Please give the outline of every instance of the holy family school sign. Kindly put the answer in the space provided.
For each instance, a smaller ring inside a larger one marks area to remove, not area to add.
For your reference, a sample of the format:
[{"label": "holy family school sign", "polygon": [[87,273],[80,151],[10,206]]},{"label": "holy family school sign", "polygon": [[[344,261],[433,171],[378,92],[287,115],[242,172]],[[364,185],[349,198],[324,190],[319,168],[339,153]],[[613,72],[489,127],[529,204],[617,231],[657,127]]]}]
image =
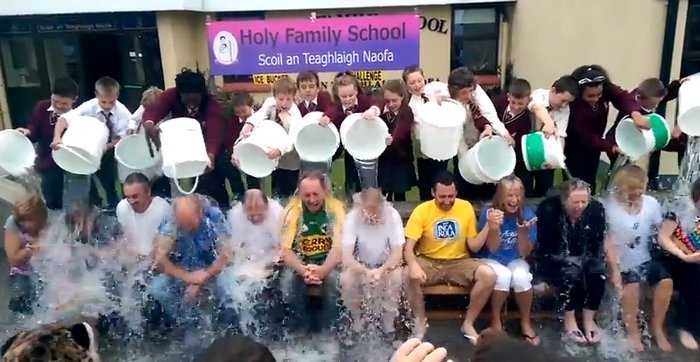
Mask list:
[{"label": "holy family school sign", "polygon": [[208,27],[211,65],[212,74],[219,75],[264,74],[277,73],[292,73],[304,70],[314,70],[318,72],[337,72],[349,70],[395,70],[419,63],[420,37],[420,17],[413,14],[347,18],[289,19],[211,22]]}]

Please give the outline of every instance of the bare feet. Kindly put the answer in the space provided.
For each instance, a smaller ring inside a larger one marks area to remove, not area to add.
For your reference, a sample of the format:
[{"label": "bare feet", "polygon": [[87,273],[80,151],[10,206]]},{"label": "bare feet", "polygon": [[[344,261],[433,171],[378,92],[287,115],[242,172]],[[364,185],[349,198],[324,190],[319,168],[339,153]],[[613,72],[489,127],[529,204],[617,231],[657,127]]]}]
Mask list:
[{"label": "bare feet", "polygon": [[693,335],[688,332],[688,331],[683,330],[679,330],[679,338],[682,345],[686,348],[690,350],[698,350],[698,344]]},{"label": "bare feet", "polygon": [[425,318],[416,318],[415,321],[413,336],[414,338],[423,339],[425,335],[427,328],[427,318],[423,317]]},{"label": "bare feet", "polygon": [[588,341],[588,343],[592,344],[596,344],[600,343],[601,339],[600,334],[600,330],[595,321],[584,321],[584,326],[585,336]]},{"label": "bare feet", "polygon": [[528,343],[529,343],[534,346],[538,346],[541,342],[541,341],[537,333],[529,322],[525,323],[521,323],[521,331],[522,335]]},{"label": "bare feet", "polygon": [[645,348],[645,347],[641,339],[641,336],[628,336],[629,341],[633,351],[638,352],[644,352]]},{"label": "bare feet", "polygon": [[657,345],[660,350],[667,353],[672,352],[673,349],[672,346],[668,340],[666,335],[663,330],[655,331],[653,333],[654,338],[656,341]]}]

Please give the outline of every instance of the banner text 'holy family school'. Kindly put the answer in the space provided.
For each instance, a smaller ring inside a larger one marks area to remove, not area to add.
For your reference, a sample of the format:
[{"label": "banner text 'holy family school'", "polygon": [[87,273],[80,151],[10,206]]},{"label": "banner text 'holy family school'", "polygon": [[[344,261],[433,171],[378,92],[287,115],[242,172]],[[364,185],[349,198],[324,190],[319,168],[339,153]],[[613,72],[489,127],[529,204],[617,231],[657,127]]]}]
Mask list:
[{"label": "banner text 'holy family school'", "polygon": [[275,73],[293,73],[305,70],[314,70],[318,72],[338,72],[348,70],[382,70],[401,69],[419,63],[420,37],[420,18],[414,14],[406,15],[389,15],[348,18],[296,19],[275,19],[247,21],[223,21],[210,23],[208,29],[212,73],[216,75],[264,74]]}]

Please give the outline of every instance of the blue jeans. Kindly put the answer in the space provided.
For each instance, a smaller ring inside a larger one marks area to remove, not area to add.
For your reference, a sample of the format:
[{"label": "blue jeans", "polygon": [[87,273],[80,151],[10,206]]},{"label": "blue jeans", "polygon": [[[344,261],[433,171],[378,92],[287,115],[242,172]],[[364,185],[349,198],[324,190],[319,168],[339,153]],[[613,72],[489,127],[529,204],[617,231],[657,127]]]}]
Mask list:
[{"label": "blue jeans", "polygon": [[[307,292],[308,286],[300,276],[296,272],[291,269],[284,269],[282,277],[282,290],[285,301],[288,305],[289,315],[293,325],[303,329],[308,329],[315,324],[313,316],[309,309]],[[322,311],[321,316],[320,327],[325,330],[331,329],[335,329],[340,316],[340,304],[339,271],[333,270],[323,281],[321,288]]]},{"label": "blue jeans", "polygon": [[[195,325],[199,322],[200,312],[199,303],[195,303],[191,304],[184,301],[184,293],[186,289],[185,283],[175,277],[165,274],[161,274],[154,277],[149,284],[147,289],[148,293],[153,299],[159,303],[165,314],[168,318],[173,318],[177,325],[184,326]],[[209,285],[204,287],[211,291],[217,302],[215,305],[219,305],[222,293],[217,287],[217,283],[213,280]],[[230,321],[226,324],[233,324],[234,322]],[[238,324],[236,319],[235,324]]]}]

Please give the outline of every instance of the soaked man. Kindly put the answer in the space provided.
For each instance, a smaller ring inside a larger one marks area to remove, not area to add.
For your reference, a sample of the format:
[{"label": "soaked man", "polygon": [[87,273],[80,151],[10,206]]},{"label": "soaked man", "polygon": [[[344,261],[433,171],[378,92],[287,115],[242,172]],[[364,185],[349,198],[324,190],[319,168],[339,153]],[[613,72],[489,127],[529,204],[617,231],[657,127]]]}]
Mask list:
[{"label": "soaked man", "polygon": [[320,287],[323,301],[322,327],[330,327],[338,318],[339,311],[338,304],[339,293],[338,284],[338,272],[337,268],[341,261],[342,247],[342,230],[345,213],[343,203],[329,195],[328,183],[324,175],[318,172],[313,172],[302,176],[298,186],[299,197],[292,199],[285,210],[282,234],[282,260],[287,267],[282,278],[282,288],[290,305],[292,318],[296,318],[302,326],[308,326],[310,322],[307,306],[307,292],[310,287]]},{"label": "soaked man", "polygon": [[267,198],[260,189],[251,189],[244,193],[243,201],[234,206],[227,214],[231,229],[236,231],[231,240],[231,249],[235,251],[233,264],[225,269],[218,281],[219,286],[225,294],[225,303],[230,304],[234,309],[246,312],[240,313],[243,332],[260,336],[282,320],[281,310],[274,301],[280,300],[277,275],[280,259],[280,242],[279,229],[283,207],[278,201]]},{"label": "soaked man", "polygon": [[[162,273],[151,281],[148,292],[161,306],[167,317],[175,319],[176,324],[183,325],[194,323],[198,320],[199,310],[197,305],[205,289],[210,289],[210,284],[229,263],[231,255],[228,245],[231,234],[229,226],[220,210],[207,204],[196,196],[182,196],[174,200],[174,217],[164,220],[158,230],[158,235],[154,241],[154,254],[156,269]],[[213,290],[215,297],[219,296],[218,290]]]}]

